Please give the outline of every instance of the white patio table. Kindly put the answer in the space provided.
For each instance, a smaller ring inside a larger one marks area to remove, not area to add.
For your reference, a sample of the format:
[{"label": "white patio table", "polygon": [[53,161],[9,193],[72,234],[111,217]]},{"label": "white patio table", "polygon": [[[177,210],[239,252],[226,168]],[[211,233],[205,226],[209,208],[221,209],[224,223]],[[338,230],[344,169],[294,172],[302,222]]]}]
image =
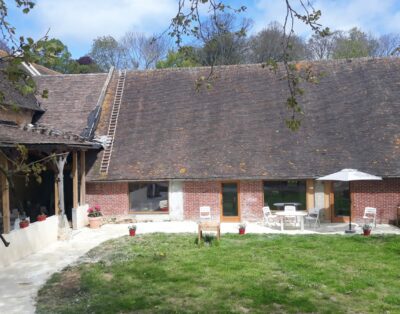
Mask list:
[{"label": "white patio table", "polygon": [[307,216],[307,212],[305,211],[295,211],[291,212],[283,211],[278,211],[274,213],[280,217],[281,231],[284,231],[284,218],[287,217],[300,217],[300,225],[301,231],[304,231],[304,217]]}]

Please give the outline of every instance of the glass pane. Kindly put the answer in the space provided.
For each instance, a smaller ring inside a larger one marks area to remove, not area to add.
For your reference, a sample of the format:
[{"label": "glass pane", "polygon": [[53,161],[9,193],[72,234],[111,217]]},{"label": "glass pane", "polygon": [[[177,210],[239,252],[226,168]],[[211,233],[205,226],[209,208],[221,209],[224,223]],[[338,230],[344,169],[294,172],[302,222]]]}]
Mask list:
[{"label": "glass pane", "polygon": [[168,182],[156,182],[152,183],[129,183],[129,191],[130,209],[136,211],[168,211]]},{"label": "glass pane", "polygon": [[296,207],[299,210],[304,210],[306,203],[306,181],[299,181],[293,180],[291,181],[264,181],[264,202],[265,206],[270,206],[272,209],[274,203],[300,203],[301,205]]},{"label": "glass pane", "polygon": [[236,183],[223,183],[222,186],[222,190],[223,212],[223,216],[238,216],[238,203],[237,205],[238,200],[237,185]]},{"label": "glass pane", "polygon": [[349,183],[347,182],[335,182],[333,183],[334,195],[334,216],[338,217],[339,216],[349,216],[350,210],[350,194]]}]

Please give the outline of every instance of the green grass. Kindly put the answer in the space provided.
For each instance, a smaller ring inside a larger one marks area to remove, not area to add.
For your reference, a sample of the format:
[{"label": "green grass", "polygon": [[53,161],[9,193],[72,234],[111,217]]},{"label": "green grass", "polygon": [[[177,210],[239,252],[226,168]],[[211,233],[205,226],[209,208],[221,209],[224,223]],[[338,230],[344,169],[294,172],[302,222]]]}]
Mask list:
[{"label": "green grass", "polygon": [[37,302],[37,313],[121,313],[142,312],[146,313],[193,312],[209,313],[222,312],[255,313],[400,313],[400,236],[336,236],[234,235],[224,235],[218,245],[199,247],[194,244],[195,235],[177,235],[155,234],[135,237],[124,237],[106,242],[88,253],[78,264],[53,275],[39,292]]}]

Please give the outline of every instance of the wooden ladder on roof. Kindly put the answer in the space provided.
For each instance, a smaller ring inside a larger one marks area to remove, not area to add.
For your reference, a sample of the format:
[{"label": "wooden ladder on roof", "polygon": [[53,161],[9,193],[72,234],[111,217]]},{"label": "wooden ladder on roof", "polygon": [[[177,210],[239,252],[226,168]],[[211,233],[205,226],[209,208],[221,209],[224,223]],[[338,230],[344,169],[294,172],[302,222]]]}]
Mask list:
[{"label": "wooden ladder on roof", "polygon": [[100,174],[107,174],[110,162],[117,125],[123,93],[125,82],[126,74],[126,70],[122,71],[119,71],[119,76],[115,95],[108,128],[107,136],[107,140],[100,167]]}]

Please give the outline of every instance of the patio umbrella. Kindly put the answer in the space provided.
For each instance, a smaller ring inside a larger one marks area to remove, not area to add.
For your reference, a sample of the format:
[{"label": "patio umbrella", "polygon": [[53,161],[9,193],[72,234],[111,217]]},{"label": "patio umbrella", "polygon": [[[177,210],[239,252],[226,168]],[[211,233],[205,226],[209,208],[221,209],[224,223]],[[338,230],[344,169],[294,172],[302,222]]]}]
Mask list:
[{"label": "patio umbrella", "polygon": [[[362,172],[355,169],[344,169],[340,171],[319,178],[316,180],[325,181],[343,181],[348,182],[353,181],[374,180],[382,180],[382,178],[377,176]],[[350,199],[350,204],[349,225],[349,229],[345,231],[351,233],[355,232],[356,231],[351,229],[351,201]]]}]

